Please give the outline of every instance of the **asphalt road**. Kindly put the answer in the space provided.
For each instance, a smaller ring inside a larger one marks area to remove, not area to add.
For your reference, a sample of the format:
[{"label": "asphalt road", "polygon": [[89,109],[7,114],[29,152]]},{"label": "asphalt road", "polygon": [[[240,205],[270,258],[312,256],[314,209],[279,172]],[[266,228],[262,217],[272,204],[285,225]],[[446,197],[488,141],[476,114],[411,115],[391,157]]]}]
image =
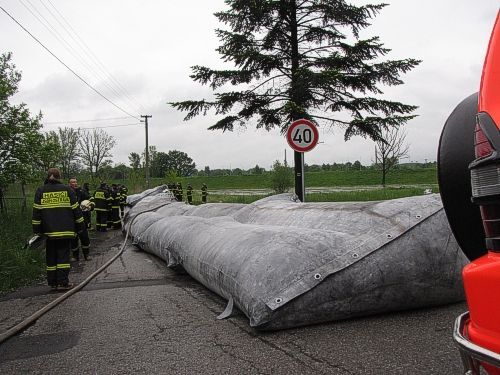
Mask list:
[{"label": "asphalt road", "polygon": [[[162,261],[127,244],[125,253],[85,288],[49,312],[24,331],[0,345],[0,374],[36,373],[41,374],[230,374],[460,374],[462,370],[460,358],[452,340],[452,328],[455,317],[467,309],[465,303],[375,316],[281,331],[261,333],[251,328],[246,317],[239,310],[226,320],[215,319],[225,308],[226,302],[186,274],[179,274],[167,268]],[[0,332],[3,332],[58,296],[41,283],[0,298]],[[76,263],[71,275],[73,281],[82,280],[117,252],[123,237],[117,231],[98,236],[93,242],[93,261]]]}]

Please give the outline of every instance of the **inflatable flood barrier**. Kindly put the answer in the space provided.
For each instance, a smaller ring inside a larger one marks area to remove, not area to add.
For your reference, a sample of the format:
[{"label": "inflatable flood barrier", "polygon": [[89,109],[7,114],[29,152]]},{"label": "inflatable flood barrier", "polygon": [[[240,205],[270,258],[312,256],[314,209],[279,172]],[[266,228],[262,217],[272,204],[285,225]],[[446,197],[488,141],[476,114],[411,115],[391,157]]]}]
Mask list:
[{"label": "inflatable flood barrier", "polygon": [[288,195],[271,196],[250,204],[219,204],[215,203],[193,206],[171,200],[164,195],[152,193],[138,201],[127,213],[125,220],[126,226],[132,220],[131,235],[141,248],[162,258],[172,267],[180,265],[194,278],[213,291],[236,305],[250,319],[250,325],[259,329],[280,329],[392,311],[439,305],[464,300],[460,269],[468,262],[451,233],[439,196],[435,194],[377,202],[321,203],[298,203],[291,201]]}]

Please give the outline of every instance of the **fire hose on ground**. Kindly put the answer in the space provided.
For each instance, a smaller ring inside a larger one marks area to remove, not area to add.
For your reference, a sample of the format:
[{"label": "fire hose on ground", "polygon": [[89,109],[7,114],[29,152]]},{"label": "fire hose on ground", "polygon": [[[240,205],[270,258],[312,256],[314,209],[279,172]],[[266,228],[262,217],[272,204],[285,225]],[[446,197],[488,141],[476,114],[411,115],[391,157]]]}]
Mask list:
[{"label": "fire hose on ground", "polygon": [[142,211],[136,214],[130,222],[122,245],[119,251],[109,260],[80,283],[45,306],[21,322],[12,327],[0,335],[0,344],[22,331],[52,309],[86,286],[87,284],[115,261],[119,257],[123,254],[129,235],[130,229],[135,219],[144,213],[154,211],[170,203],[168,202],[147,210]]}]

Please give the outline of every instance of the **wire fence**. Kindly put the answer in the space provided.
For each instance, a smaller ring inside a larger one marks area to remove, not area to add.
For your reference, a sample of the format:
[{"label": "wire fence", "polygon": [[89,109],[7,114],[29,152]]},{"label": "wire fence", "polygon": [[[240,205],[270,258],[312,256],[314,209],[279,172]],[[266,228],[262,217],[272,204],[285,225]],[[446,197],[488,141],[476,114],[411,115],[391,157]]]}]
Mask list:
[{"label": "wire fence", "polygon": [[31,213],[32,199],[31,189],[30,189],[25,185],[17,184],[13,184],[5,188],[0,190],[0,215],[5,218],[6,216],[14,214],[27,214]]},{"label": "wire fence", "polygon": [[0,215],[11,213],[28,213],[28,201],[27,197],[0,197]]}]

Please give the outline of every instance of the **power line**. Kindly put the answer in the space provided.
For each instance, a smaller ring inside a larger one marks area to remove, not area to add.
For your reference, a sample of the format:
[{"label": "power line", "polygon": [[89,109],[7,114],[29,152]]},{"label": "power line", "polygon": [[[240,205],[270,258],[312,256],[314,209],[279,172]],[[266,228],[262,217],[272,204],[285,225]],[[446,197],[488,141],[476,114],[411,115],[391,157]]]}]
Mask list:
[{"label": "power line", "polygon": [[[107,82],[107,78],[97,71],[77,49],[69,42],[65,38],[38,9],[30,0],[24,0],[29,4],[30,8],[25,4],[23,0],[19,0],[22,5],[27,9],[36,20],[42,24],[49,33],[53,35],[56,40],[71,54],[76,61],[80,63],[83,68],[89,72],[91,76],[95,76],[100,80],[101,80],[105,87],[112,92],[115,96],[120,97],[122,94]],[[62,24],[46,6],[43,2],[40,3],[47,9],[50,14],[62,27],[65,32],[72,37]],[[136,107],[134,103],[132,107]]]},{"label": "power line", "polygon": [[134,118],[140,121],[138,117],[131,114],[116,104],[105,96],[91,85],[66,64],[58,57],[51,51],[39,40],[20,23],[9,13],[2,7],[0,5],[0,9],[6,14],[17,24],[27,33],[38,43],[48,52],[55,58],[87,86],[104,99],[118,109],[129,116]]},{"label": "power line", "polygon": [[[123,93],[132,106],[137,107],[143,112],[144,108],[141,104],[133,95],[129,94],[123,85],[113,76],[85,42],[64,16],[55,6],[50,0],[47,0],[50,5],[69,28],[70,31],[61,23],[50,9],[40,0],[42,4],[52,16],[66,32],[77,45],[79,45],[83,52],[95,63],[96,67],[100,69],[104,74],[105,76],[109,77],[110,81],[115,84],[119,91]],[[76,40],[74,36],[76,36]]]},{"label": "power line", "polygon": [[42,123],[46,124],[62,124],[77,123],[96,122],[104,121],[117,120],[121,120],[130,118],[128,117],[115,117],[113,118],[94,119],[82,120],[63,121],[45,122]]},{"label": "power line", "polygon": [[[143,124],[139,122],[135,122],[132,124],[128,124],[112,125],[100,126],[96,126],[89,128],[83,128],[79,127],[76,129],[80,130],[99,129],[114,128],[118,128],[124,126],[134,126],[141,125]],[[45,123],[42,125],[47,125],[47,123]]]},{"label": "power line", "polygon": [[106,128],[123,127],[132,126],[143,125],[140,123],[133,123],[131,124],[114,125],[106,126],[96,127],[80,128],[81,127],[77,128],[83,130],[94,129],[101,129]]},{"label": "power line", "polygon": [[[56,16],[42,0],[40,0],[41,4],[52,17],[73,41],[76,47],[74,47],[63,38],[65,42],[69,45],[71,49],[75,51],[88,70],[99,78],[107,88],[111,91],[118,97],[123,96],[135,110],[140,109],[142,112],[141,105],[137,102],[133,102],[124,87],[108,72],[104,66],[92,52],[83,40],[77,33],[65,18],[50,1],[48,1],[57,14]],[[61,18],[69,27],[69,29],[58,19]],[[25,0],[29,2],[31,0]]]}]

